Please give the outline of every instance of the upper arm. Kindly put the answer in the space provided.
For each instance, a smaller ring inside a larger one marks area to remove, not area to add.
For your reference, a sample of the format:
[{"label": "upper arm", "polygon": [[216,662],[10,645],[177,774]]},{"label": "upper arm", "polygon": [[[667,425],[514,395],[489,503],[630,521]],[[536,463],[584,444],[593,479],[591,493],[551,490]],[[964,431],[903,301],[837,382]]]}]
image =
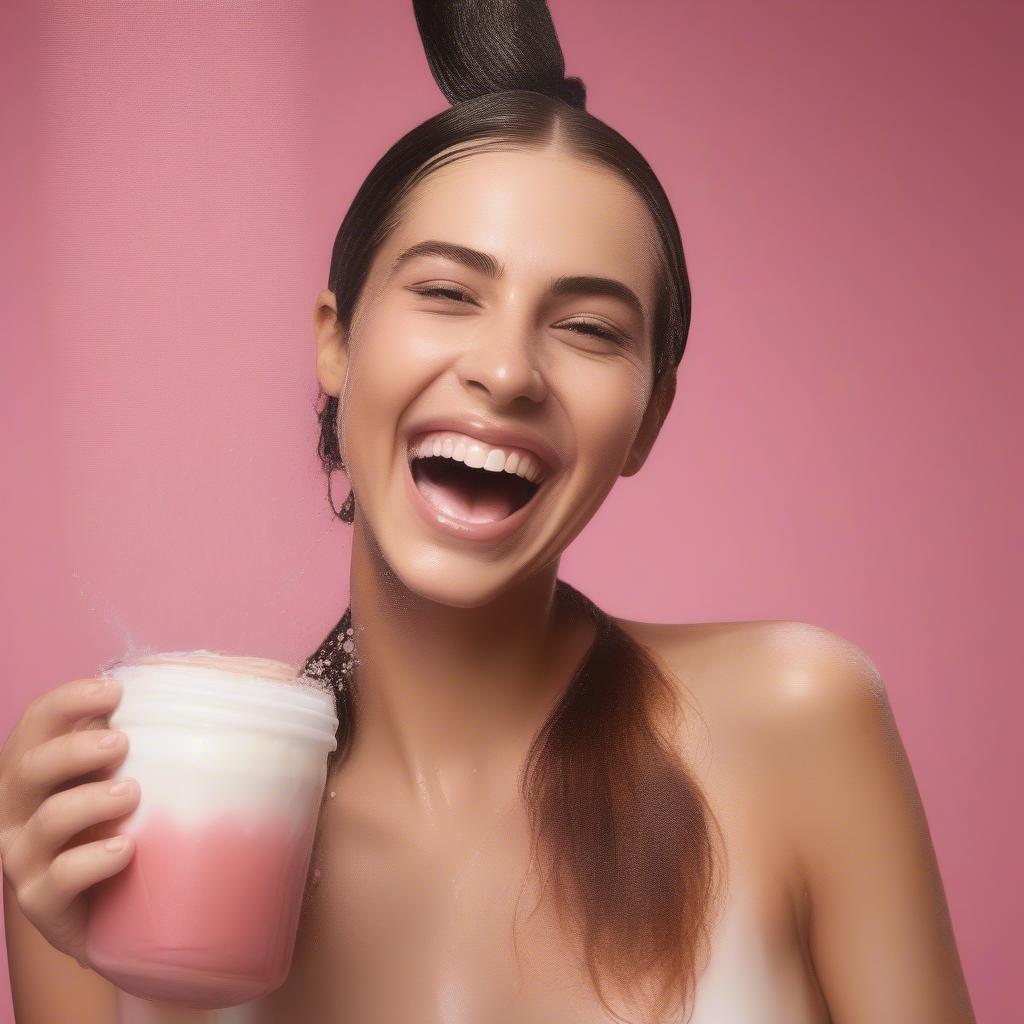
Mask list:
[{"label": "upper arm", "polygon": [[776,707],[772,723],[773,763],[778,766],[785,821],[810,904],[808,942],[818,978],[835,1024],[903,1024],[908,1021],[928,1021],[932,1024],[973,1024],[973,1017],[925,813],[883,683],[873,664],[860,649],[830,632],[801,624],[786,624],[773,684]]}]

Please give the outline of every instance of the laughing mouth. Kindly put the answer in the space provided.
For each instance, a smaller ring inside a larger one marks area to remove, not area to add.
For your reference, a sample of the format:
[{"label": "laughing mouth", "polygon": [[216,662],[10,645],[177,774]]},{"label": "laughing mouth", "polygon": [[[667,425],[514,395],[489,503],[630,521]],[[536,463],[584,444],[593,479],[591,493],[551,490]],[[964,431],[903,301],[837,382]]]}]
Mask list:
[{"label": "laughing mouth", "polygon": [[513,473],[475,468],[455,459],[432,455],[412,458],[410,469],[414,483],[427,502],[440,513],[468,523],[488,523],[503,520],[519,510],[532,500],[542,485]]}]

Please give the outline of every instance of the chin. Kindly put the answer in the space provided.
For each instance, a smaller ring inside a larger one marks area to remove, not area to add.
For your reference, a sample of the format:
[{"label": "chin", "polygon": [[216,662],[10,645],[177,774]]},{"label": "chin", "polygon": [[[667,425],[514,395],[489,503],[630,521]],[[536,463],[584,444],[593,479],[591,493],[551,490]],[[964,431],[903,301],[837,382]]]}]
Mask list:
[{"label": "chin", "polygon": [[391,570],[404,587],[424,600],[454,608],[474,608],[486,605],[513,586],[522,576],[511,568],[481,561],[479,555],[460,556],[453,553],[440,552],[435,549],[421,552],[420,557],[397,559],[388,563]]}]

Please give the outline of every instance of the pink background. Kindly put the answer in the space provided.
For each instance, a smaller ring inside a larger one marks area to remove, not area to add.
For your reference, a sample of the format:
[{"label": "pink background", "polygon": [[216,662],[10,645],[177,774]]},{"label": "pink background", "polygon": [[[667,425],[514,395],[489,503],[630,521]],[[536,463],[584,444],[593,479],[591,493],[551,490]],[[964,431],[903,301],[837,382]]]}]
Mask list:
[{"label": "pink background", "polygon": [[[674,410],[644,472],[621,483],[563,560],[562,574],[614,614],[659,621],[786,618],[824,625],[862,646],[882,670],[923,797],[979,1022],[1023,1019],[1020,956],[1021,889],[1020,473],[1010,446],[1022,427],[1011,403],[1020,389],[1020,137],[1013,98],[1022,95],[1020,6],[1002,2],[766,3],[755,0],[551,0],[569,71],[585,78],[591,110],[628,136],[650,160],[676,207],[693,280],[694,321]],[[130,643],[162,648],[209,647],[297,660],[314,648],[346,606],[349,530],[329,515],[315,453],[312,311],[340,219],[369,168],[399,135],[446,105],[430,78],[408,2],[38,0],[1,5],[0,79],[3,95],[3,467],[3,647],[0,722],[4,736],[34,694],[95,671]],[[5,987],[0,1019],[11,1019]]]}]

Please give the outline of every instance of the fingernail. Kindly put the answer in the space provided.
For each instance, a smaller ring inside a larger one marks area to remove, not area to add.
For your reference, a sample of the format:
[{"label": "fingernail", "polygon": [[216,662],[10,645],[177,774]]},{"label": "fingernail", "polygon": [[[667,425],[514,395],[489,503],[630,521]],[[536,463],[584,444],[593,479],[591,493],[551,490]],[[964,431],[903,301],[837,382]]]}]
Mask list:
[{"label": "fingernail", "polygon": [[126,779],[117,782],[108,789],[108,793],[111,795],[122,795],[128,792],[131,787],[130,781]]},{"label": "fingernail", "polygon": [[110,852],[118,852],[124,849],[127,841],[125,836],[117,836],[107,841],[104,845],[104,849]]},{"label": "fingernail", "polygon": [[105,679],[87,685],[86,692],[89,696],[95,696],[101,694],[107,687],[109,681]]},{"label": "fingernail", "polygon": [[111,748],[120,744],[122,739],[122,734],[118,732],[112,732],[102,738],[99,742],[99,747],[104,748]]}]

